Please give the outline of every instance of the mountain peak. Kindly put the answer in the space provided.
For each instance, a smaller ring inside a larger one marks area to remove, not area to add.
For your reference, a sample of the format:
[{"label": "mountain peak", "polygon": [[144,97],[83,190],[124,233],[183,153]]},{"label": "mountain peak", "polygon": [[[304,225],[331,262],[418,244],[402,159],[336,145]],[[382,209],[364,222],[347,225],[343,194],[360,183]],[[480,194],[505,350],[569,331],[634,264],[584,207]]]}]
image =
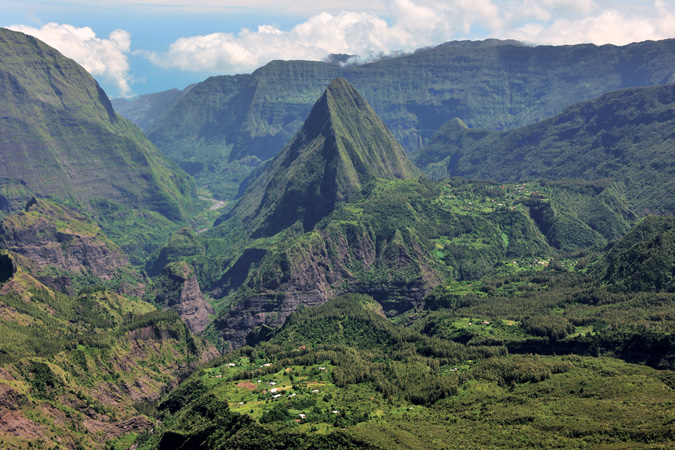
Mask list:
[{"label": "mountain peak", "polygon": [[240,217],[250,233],[258,235],[272,235],[300,221],[305,231],[309,230],[322,218],[331,212],[337,202],[345,201],[358,192],[370,181],[377,178],[388,179],[413,177],[420,174],[419,170],[409,161],[403,149],[364,98],[343,78],[334,78],[314,106],[300,130],[243,196],[230,215]]},{"label": "mountain peak", "polygon": [[358,94],[351,84],[341,77],[335,77],[330,83],[326,89],[327,92],[332,92],[342,90],[350,90],[358,95]]},{"label": "mountain peak", "polygon": [[324,93],[326,95],[331,99],[335,101],[339,101],[341,100],[350,102],[354,106],[361,108],[365,106],[369,106],[365,100],[351,84],[345,79],[341,77],[335,77],[327,87]]}]

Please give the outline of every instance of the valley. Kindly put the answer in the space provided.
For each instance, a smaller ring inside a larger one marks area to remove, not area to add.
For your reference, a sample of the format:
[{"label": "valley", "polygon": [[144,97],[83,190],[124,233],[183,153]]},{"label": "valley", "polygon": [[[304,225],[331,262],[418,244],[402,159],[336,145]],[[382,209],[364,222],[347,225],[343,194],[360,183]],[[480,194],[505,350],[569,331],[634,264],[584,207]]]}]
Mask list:
[{"label": "valley", "polygon": [[239,449],[546,448],[667,449],[675,443],[675,239],[672,194],[675,47],[671,39],[620,46],[531,46],[512,41],[452,42],[365,64],[342,66],[326,62],[274,61],[248,75],[211,77],[190,87],[113,102],[81,66],[33,37],[0,28],[0,410],[0,448],[140,450]]}]

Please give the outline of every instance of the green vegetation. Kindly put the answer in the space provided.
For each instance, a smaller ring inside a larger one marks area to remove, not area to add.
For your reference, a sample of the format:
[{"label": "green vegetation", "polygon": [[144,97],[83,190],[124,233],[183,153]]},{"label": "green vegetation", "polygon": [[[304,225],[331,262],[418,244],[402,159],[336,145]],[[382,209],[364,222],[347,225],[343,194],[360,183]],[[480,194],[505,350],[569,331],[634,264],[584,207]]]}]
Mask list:
[{"label": "green vegetation", "polygon": [[78,442],[84,448],[101,448],[113,441],[130,445],[151,423],[148,419],[138,416],[135,401],[152,401],[165,389],[214,350],[200,339],[191,335],[176,313],[155,310],[149,303],[130,299],[101,288],[85,288],[77,296],[70,296],[49,290],[19,268],[14,276],[3,284],[0,294],[0,387],[4,411],[11,411],[13,423],[33,432],[16,434],[4,427],[0,435],[3,449],[71,447],[69,442]]},{"label": "green vegetation", "polygon": [[404,151],[369,105],[349,83],[336,77],[317,101],[300,131],[267,167],[249,188],[226,218],[232,217],[244,225],[248,234],[254,237],[272,236],[299,221],[304,231],[310,231],[315,224],[331,212],[337,203],[346,201],[359,192],[367,183],[376,179],[408,178],[419,175],[419,171],[407,158]]},{"label": "green vegetation", "polygon": [[673,255],[675,251],[675,219],[671,216],[662,217],[654,216],[649,216],[636,226],[612,248],[605,258],[603,270],[605,270],[604,280],[610,283],[616,291],[662,291],[675,292],[675,285],[673,278],[675,274]]},{"label": "green vegetation", "polygon": [[0,153],[3,163],[0,167],[0,196],[4,209],[19,210],[32,195],[70,200],[86,210],[91,199],[105,199],[131,207],[155,211],[172,220],[183,220],[187,218],[196,200],[194,183],[187,175],[156,148],[135,125],[115,113],[106,95],[91,76],[81,67],[52,48],[32,37],[5,29],[0,29],[0,107],[4,112],[0,133],[4,137],[0,143]]},{"label": "green vegetation", "polygon": [[249,75],[211,77],[195,86],[177,101],[148,131],[148,136],[159,148],[191,174],[218,199],[229,200],[237,193],[239,184],[260,162],[270,159],[286,145],[300,128],[316,100],[334,78],[341,77],[353,84],[383,120],[398,141],[410,152],[426,144],[439,127],[450,118],[459,117],[472,128],[512,129],[554,116],[571,104],[591,99],[609,91],[630,87],[673,83],[673,42],[669,40],[638,43],[620,47],[609,45],[531,46],[512,41],[487,40],[482,42],[452,42],[364,65],[340,66],[328,63],[304,61],[273,61]]},{"label": "green vegetation", "polygon": [[[280,326],[288,313],[302,304],[309,306],[317,303],[316,298],[329,298],[341,293],[358,292],[370,294],[380,301],[389,316],[411,309],[433,287],[447,280],[475,280],[493,273],[515,273],[534,265],[542,269],[555,257],[562,258],[568,253],[586,249],[589,242],[599,249],[626,230],[635,218],[612,184],[566,183],[530,183],[504,184],[456,179],[439,182],[409,179],[374,182],[349,202],[342,203],[310,232],[291,234],[291,228],[280,234],[278,240],[267,242],[255,241],[248,244],[250,250],[257,249],[258,259],[252,259],[253,252],[243,253],[239,260],[233,259],[223,278],[223,299],[216,309],[222,312],[213,326],[222,338],[239,347],[252,327],[261,325]],[[585,230],[585,240],[577,233],[564,233],[570,222]],[[228,222],[206,233],[214,237]],[[282,313],[254,316],[261,311]]]},{"label": "green vegetation", "polygon": [[[323,88],[325,75],[348,74],[374,102],[409,148],[418,148],[443,114],[454,110],[477,123],[506,128],[552,114],[563,102],[622,84],[654,84],[672,78],[671,41],[625,46],[528,47],[510,42],[454,43],[367,65],[346,67],[308,62],[274,62],[250,76],[214,77],[183,94],[153,130],[172,122],[172,132],[153,134],[172,143],[176,161],[200,179],[199,199],[189,178],[154,149],[131,124],[116,116],[101,90],[78,66],[32,38],[0,29],[0,76],[7,114],[1,125],[16,158],[7,160],[14,177],[27,160],[49,192],[28,180],[0,178],[0,420],[0,448],[185,450],[189,449],[480,448],[671,448],[675,440],[675,223],[671,217],[637,217],[666,197],[670,161],[656,139],[670,146],[671,89],[667,86],[614,93],[569,109],[546,123],[538,141],[522,129],[504,133],[472,130],[456,119],[436,134],[437,144],[471,150],[445,159],[444,148],[430,146],[423,158],[430,172],[446,175],[445,167],[480,167],[485,150],[496,174],[522,164],[502,155],[504,142],[538,175],[561,169],[582,179],[537,180],[534,172],[521,172],[509,182],[451,178],[433,182],[423,178],[369,104],[344,79],[333,79],[301,127],[296,117]],[[272,161],[276,141],[301,129]],[[174,102],[174,93],[145,99],[150,110],[159,101]],[[454,78],[471,72],[471,88]],[[236,190],[243,195],[234,208],[230,200]],[[640,189],[661,182],[662,191]]]},{"label": "green vegetation", "polygon": [[77,296],[70,296],[49,290],[20,268],[13,279],[6,284],[12,292],[2,296],[2,303],[6,309],[6,313],[0,326],[5,337],[0,345],[0,351],[3,361],[12,361],[25,356],[51,356],[82,340],[107,341],[102,333],[107,330],[117,329],[130,317],[148,312],[154,309],[150,304],[137,300],[131,300],[101,288],[84,288]]},{"label": "green vegetation", "polygon": [[[269,331],[255,347],[244,347],[204,366],[158,405],[163,424],[140,448],[246,448],[252,440],[261,448],[305,448],[303,440],[317,439],[314,445],[342,438],[347,446],[357,444],[374,448],[447,448],[448,441],[460,446],[479,445],[483,448],[523,448],[542,447],[567,449],[602,446],[606,448],[667,448],[675,439],[669,405],[674,401],[671,374],[605,357],[531,355],[526,347],[511,353],[501,342],[453,342],[438,334],[430,336],[392,324],[379,315],[379,305],[366,296],[346,295],[314,308],[307,308],[292,314],[281,328]],[[480,321],[476,328],[513,327],[526,339],[559,339],[554,331],[562,322],[551,317],[550,322],[528,319],[486,324]],[[420,309],[406,318],[414,325],[429,320]],[[572,330],[567,325],[563,331],[569,340]],[[457,327],[472,327],[459,318]],[[447,314],[461,314],[462,310],[446,310]],[[517,295],[510,299],[518,307]]]},{"label": "green vegetation", "polygon": [[172,235],[168,243],[161,248],[159,248],[151,255],[146,264],[146,271],[151,276],[155,276],[159,275],[166,265],[171,262],[176,262],[184,258],[203,256],[206,252],[205,246],[198,238],[194,231],[188,228],[182,228]]},{"label": "green vegetation", "polygon": [[27,204],[24,211],[9,215],[0,222],[0,246],[11,252],[11,264],[15,269],[19,265],[42,283],[62,292],[73,294],[86,287],[95,286],[104,286],[117,292],[132,293],[137,290],[142,278],[130,265],[122,249],[110,240],[92,219],[56,203],[33,197]]},{"label": "green vegetation", "polygon": [[167,237],[177,230],[181,228],[181,224],[170,220],[158,213],[150,210],[130,208],[118,203],[114,203],[107,200],[96,200],[91,202],[93,211],[92,217],[110,239],[122,248],[134,266],[142,268],[150,255],[166,244]]},{"label": "green vegetation", "polygon": [[415,155],[414,160],[421,168],[434,177],[461,176],[511,181],[543,178],[553,180],[576,178],[591,180],[610,178],[624,185],[622,189],[629,204],[635,211],[670,214],[675,212],[675,205],[671,194],[673,190],[672,155],[675,102],[675,84],[615,91],[589,101],[570,106],[555,117],[514,130],[502,132],[470,129],[456,118],[439,129],[427,146]]}]

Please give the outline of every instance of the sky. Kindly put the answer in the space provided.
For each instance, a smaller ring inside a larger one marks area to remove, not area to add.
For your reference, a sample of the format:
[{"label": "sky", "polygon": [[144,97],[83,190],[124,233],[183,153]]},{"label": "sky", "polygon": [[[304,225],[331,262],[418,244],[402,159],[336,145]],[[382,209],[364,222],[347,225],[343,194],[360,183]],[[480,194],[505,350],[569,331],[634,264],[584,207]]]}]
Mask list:
[{"label": "sky", "polygon": [[0,0],[0,26],[35,36],[79,63],[93,75],[110,97],[128,97],[175,88],[182,89],[209,76],[249,73],[275,59],[323,60],[330,54],[353,54],[352,62],[366,62],[389,54],[407,52],[453,40],[497,38],[518,40],[536,45],[559,45],[583,43],[624,45],[630,42],[675,38],[675,0],[325,0],[20,0]]}]

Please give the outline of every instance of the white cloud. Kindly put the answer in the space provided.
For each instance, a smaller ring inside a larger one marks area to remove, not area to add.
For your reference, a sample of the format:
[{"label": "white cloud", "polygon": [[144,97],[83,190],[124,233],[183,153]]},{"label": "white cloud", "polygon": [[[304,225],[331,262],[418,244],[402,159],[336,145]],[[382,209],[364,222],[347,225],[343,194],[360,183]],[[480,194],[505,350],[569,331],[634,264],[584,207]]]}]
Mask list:
[{"label": "white cloud", "polygon": [[[383,55],[409,51],[455,39],[509,38],[539,44],[611,43],[622,44],[637,41],[675,37],[675,0],[358,0],[332,0],[325,2],[295,0],[293,8],[301,6],[311,12],[320,7],[325,9],[293,27],[284,29],[268,24],[260,24],[257,28],[195,36],[187,36],[173,42],[165,52],[136,51],[132,53],[129,32],[117,29],[107,38],[99,38],[91,28],[51,23],[39,28],[17,25],[10,28],[33,35],[53,46],[85,67],[91,74],[115,85],[120,95],[129,96],[134,79],[130,74],[128,55],[140,54],[157,66],[169,69],[214,73],[250,72],[274,59],[322,60],[331,53],[356,54],[355,60],[363,62]],[[290,3],[283,0],[235,0],[224,2],[217,0],[119,0],[128,8],[213,8],[240,8],[250,11],[260,8],[270,11],[285,9]],[[70,0],[76,4],[85,0]],[[111,4],[112,0],[101,0]]]},{"label": "white cloud", "polygon": [[537,26],[533,24],[529,24],[511,33],[513,37],[524,41],[559,45],[577,42],[584,42],[598,44],[610,44],[624,45],[629,43],[653,39],[663,39],[669,35],[658,31],[654,21],[639,17],[627,17],[616,10],[607,10],[596,16],[574,21],[567,19],[554,20],[549,26]]},{"label": "white cloud", "polygon": [[[623,45],[634,42],[664,39],[675,36],[675,17],[673,1],[656,0],[652,3],[648,1],[616,2],[609,6],[604,2],[589,0],[524,0],[519,8],[520,14],[513,15],[506,29],[495,30],[495,36],[515,39],[533,43],[558,45],[583,43]],[[525,12],[528,8],[533,14],[529,15]]]},{"label": "white cloud", "polygon": [[262,25],[255,31],[243,29],[238,33],[220,33],[182,38],[171,44],[167,52],[161,53],[138,51],[156,65],[166,68],[178,68],[183,70],[232,72],[250,71],[274,59],[297,59],[320,60],[332,53],[352,54],[365,57],[390,53],[396,51],[411,51],[420,47],[442,42],[457,34],[468,33],[474,25],[495,29],[501,25],[498,9],[490,0],[454,0],[450,1],[434,0],[385,0],[390,15],[393,19],[393,25],[372,13],[344,11],[334,14],[324,12],[315,15],[286,32],[270,25]]},{"label": "white cloud", "polygon": [[270,25],[262,25],[256,30],[243,29],[236,33],[218,33],[201,36],[185,37],[175,41],[165,53],[139,52],[160,67],[185,70],[227,73],[250,71],[274,59],[297,59],[320,60],[332,53],[356,54],[359,60],[400,51],[407,51],[456,39],[497,37],[517,39],[534,43],[557,44],[591,43],[602,44],[608,43],[621,44],[649,39],[661,39],[673,36],[675,17],[672,0],[659,0],[655,2],[623,3],[620,8],[608,8],[603,0],[519,0],[510,1],[488,0],[382,0],[387,10],[386,20],[372,12],[343,11],[333,14],[322,12],[288,30],[282,30]]},{"label": "white cloud", "polygon": [[179,68],[183,70],[206,71],[220,70],[225,72],[250,71],[274,59],[300,59],[319,60],[331,53],[347,53],[351,54],[384,50],[390,46],[404,45],[406,36],[399,36],[389,28],[385,21],[372,14],[352,12],[342,12],[336,15],[321,13],[312,17],[288,31],[283,31],[273,26],[263,25],[256,30],[243,29],[238,33],[220,33],[182,38],[171,44],[168,51],[164,53],[140,52],[156,65],[166,68]]},{"label": "white cloud", "polygon": [[28,34],[37,38],[60,51],[63,55],[73,59],[85,68],[90,74],[101,77],[116,86],[120,95],[128,97],[131,93],[131,84],[133,80],[131,74],[127,54],[129,54],[131,44],[130,35],[127,31],[119,29],[110,33],[108,39],[98,38],[93,30],[88,27],[79,28],[66,24],[49,23],[39,28],[32,27],[25,25],[12,25],[7,28]]}]

